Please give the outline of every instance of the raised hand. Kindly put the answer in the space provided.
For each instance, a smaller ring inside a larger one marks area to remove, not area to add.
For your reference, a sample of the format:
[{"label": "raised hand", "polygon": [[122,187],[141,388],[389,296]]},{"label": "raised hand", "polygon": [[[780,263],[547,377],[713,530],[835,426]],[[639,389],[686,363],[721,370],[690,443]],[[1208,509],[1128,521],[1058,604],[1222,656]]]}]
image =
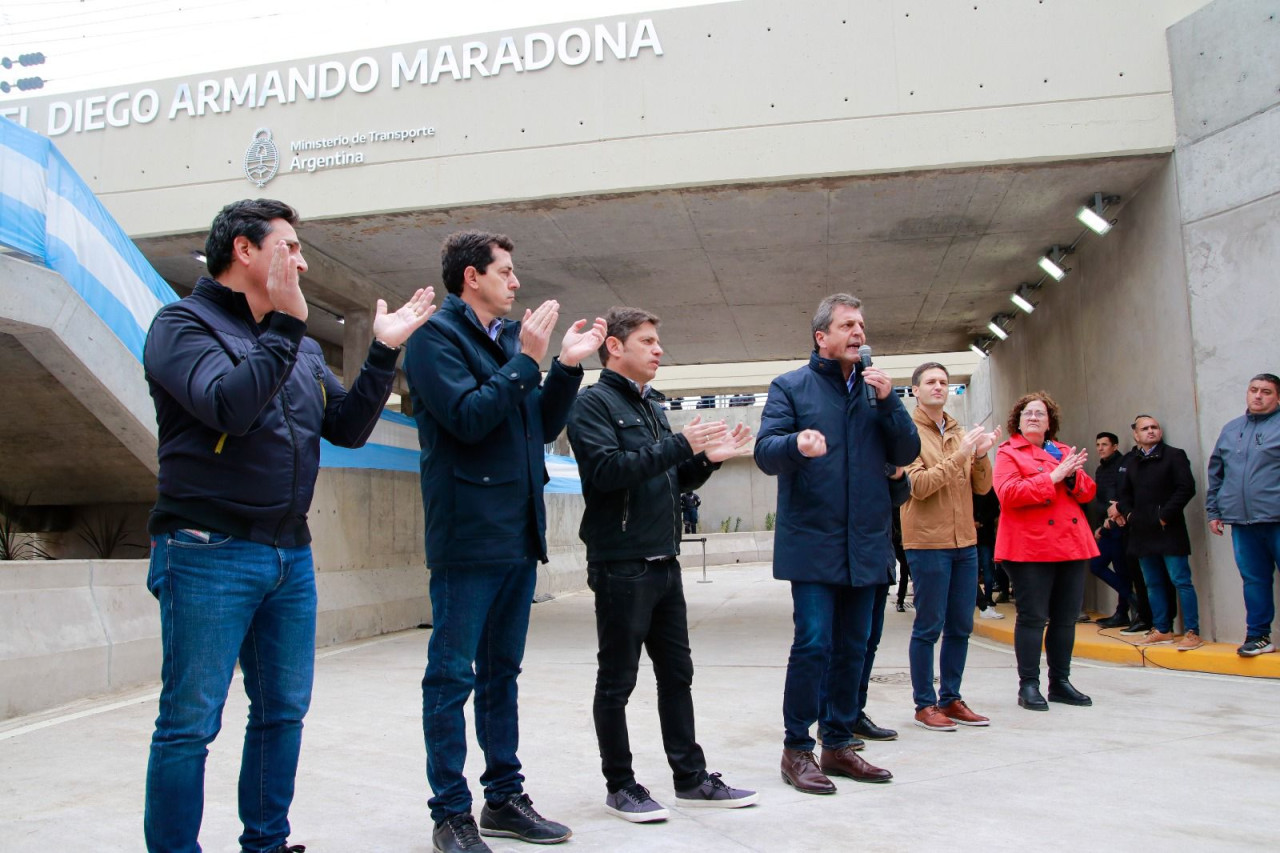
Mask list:
[{"label": "raised hand", "polygon": [[546,354],[551,334],[558,319],[559,303],[555,300],[547,300],[535,309],[526,311],[522,322],[519,340],[522,352],[540,364]]},{"label": "raised hand", "polygon": [[981,425],[977,425],[965,433],[961,440],[960,448],[964,454],[975,454],[977,446],[983,435],[983,429]]},{"label": "raised hand", "polygon": [[1051,473],[1051,478],[1054,483],[1061,483],[1069,477],[1082,469],[1087,458],[1087,450],[1082,448],[1078,452],[1075,447],[1071,447],[1069,451]]},{"label": "raised hand", "polygon": [[973,450],[975,456],[985,456],[993,446],[998,443],[1002,432],[1001,427],[997,426],[994,430],[988,433],[983,433],[975,443]]},{"label": "raised hand", "polygon": [[607,324],[603,318],[597,317],[591,327],[582,331],[587,322],[584,318],[574,323],[566,332],[563,339],[559,359],[562,364],[571,367],[577,366],[583,359],[598,351],[607,336]]},{"label": "raised hand", "polygon": [[695,454],[705,451],[722,440],[728,432],[727,425],[723,420],[703,423],[700,416],[695,416],[680,432],[686,438]]},{"label": "raised hand", "polygon": [[282,312],[305,322],[308,316],[308,307],[299,285],[299,272],[297,263],[293,261],[288,243],[282,239],[273,246],[267,280],[267,294],[273,310]]},{"label": "raised hand", "polygon": [[827,448],[825,437],[821,432],[811,429],[807,429],[800,432],[797,436],[797,448],[803,456],[810,458],[820,457],[826,454]]},{"label": "raised hand", "polygon": [[732,431],[728,432],[720,442],[705,451],[707,459],[713,462],[721,462],[740,454],[745,446],[752,440],[752,434],[750,428],[740,423],[734,427]]},{"label": "raised hand", "polygon": [[387,303],[381,299],[377,300],[376,312],[372,322],[374,339],[391,348],[399,347],[419,328],[427,322],[436,310],[436,306],[432,305],[434,290],[431,286],[423,289],[418,289],[406,303],[394,312],[388,312]]}]

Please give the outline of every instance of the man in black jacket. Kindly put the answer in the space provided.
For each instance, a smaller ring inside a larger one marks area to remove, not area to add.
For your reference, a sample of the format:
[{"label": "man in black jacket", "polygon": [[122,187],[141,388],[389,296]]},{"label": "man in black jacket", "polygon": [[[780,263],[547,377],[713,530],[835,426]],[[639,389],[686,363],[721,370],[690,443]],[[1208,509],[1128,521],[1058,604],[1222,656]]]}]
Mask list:
[{"label": "man in black jacket", "polygon": [[318,343],[304,336],[308,309],[298,277],[307,269],[295,229],[299,219],[290,205],[260,198],[228,204],[214,219],[205,247],[209,277],[199,279],[191,295],[162,309],[153,321],[144,349],[144,369],[158,417],[159,494],[149,522],[152,544],[148,588],[159,599],[162,636],[162,689],[148,767],[144,824],[147,848],[153,853],[196,850],[203,809],[203,779],[208,744],[215,738],[238,657],[250,703],[239,788],[242,851],[285,853],[303,848],[286,845],[303,719],[310,703],[315,647],[316,587],[306,516],[316,483],[321,437],[346,448],[363,446],[376,424],[391,388],[399,345],[431,316],[432,289],[420,290],[394,314],[378,300],[369,358],[348,392],[328,369]]},{"label": "man in black jacket", "polygon": [[[1113,432],[1099,432],[1094,440],[1099,459],[1094,478],[1098,489],[1090,514],[1094,536],[1101,554],[1090,562],[1091,572],[1117,592],[1118,602],[1115,614],[1097,621],[1102,628],[1125,628],[1131,624],[1131,608],[1135,618],[1143,619],[1149,628],[1150,620],[1144,582],[1130,575],[1123,526],[1113,523],[1108,514],[1111,505],[1118,502],[1123,455],[1119,450],[1119,439]],[[1142,593],[1138,595],[1133,592],[1135,587]]]},{"label": "man in black jacket", "polygon": [[1136,417],[1132,426],[1138,449],[1126,462],[1124,477],[1120,480],[1119,497],[1111,517],[1123,517],[1128,533],[1128,553],[1138,557],[1147,586],[1153,615],[1153,628],[1142,641],[1143,645],[1172,644],[1172,602],[1165,585],[1166,579],[1172,580],[1182,612],[1185,634],[1175,647],[1180,651],[1189,651],[1204,645],[1199,633],[1198,601],[1189,566],[1190,542],[1183,511],[1197,491],[1188,458],[1183,450],[1164,444],[1161,426],[1155,418],[1144,414]]},{"label": "man in black jacket", "polygon": [[[547,477],[543,446],[560,434],[582,378],[581,359],[595,351],[605,335],[603,318],[587,329],[583,319],[569,327],[544,381],[540,369],[559,315],[559,303],[551,299],[524,313],[522,322],[506,320],[521,286],[511,256],[514,245],[505,235],[468,230],[447,236],[441,250],[442,279],[449,292],[436,318],[408,341],[405,364],[421,446],[420,472],[425,521],[425,542],[434,626],[423,681],[423,724],[435,852],[486,853],[480,834],[547,844],[565,841],[572,835],[568,827],[540,816],[525,792],[517,750],[519,737],[517,688],[536,580],[536,561],[547,562],[543,489]],[[465,705],[473,690],[477,739],[485,757],[484,798],[478,829],[471,813],[472,798],[463,772],[467,748]]]},{"label": "man in black jacket", "polygon": [[641,646],[648,650],[657,682],[659,715],[665,751],[673,774],[676,799],[684,806],[737,808],[755,803],[758,794],[726,786],[718,774],[708,774],[702,748],[696,743],[691,687],[693,669],[689,645],[686,608],[678,559],[681,532],[680,492],[702,486],[722,461],[738,454],[752,436],[741,423],[730,432],[723,421],[704,423],[696,417],[677,435],[673,434],[662,408],[662,395],[650,387],[661,359],[657,316],[639,309],[614,307],[607,314],[607,336],[598,353],[604,366],[599,382],[582,393],[570,416],[567,432],[579,466],[586,506],[579,534],[587,546],[588,582],[594,593],[599,651],[593,712],[607,789],[605,810],[632,823],[663,820],[669,815],[634,778],[625,709],[636,683]]}]

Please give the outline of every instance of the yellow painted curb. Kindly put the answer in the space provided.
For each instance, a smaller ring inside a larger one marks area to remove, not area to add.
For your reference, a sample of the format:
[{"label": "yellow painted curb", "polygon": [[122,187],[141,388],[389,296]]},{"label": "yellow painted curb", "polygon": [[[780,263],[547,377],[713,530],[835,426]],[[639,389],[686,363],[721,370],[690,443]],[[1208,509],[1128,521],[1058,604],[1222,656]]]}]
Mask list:
[{"label": "yellow painted curb", "polygon": [[[1137,644],[1142,636],[1121,637],[1118,629],[1103,629],[1092,623],[1079,623],[1076,627],[1075,657],[1135,666],[1148,666],[1166,669],[1252,677],[1280,679],[1280,654],[1272,653],[1250,658],[1241,657],[1235,653],[1236,645],[1227,643],[1207,643],[1199,649],[1180,653],[1173,645],[1142,647]],[[1014,609],[1006,605],[1001,611],[1007,617],[1002,620],[985,620],[975,609],[974,634],[1012,646],[1015,618]]]}]

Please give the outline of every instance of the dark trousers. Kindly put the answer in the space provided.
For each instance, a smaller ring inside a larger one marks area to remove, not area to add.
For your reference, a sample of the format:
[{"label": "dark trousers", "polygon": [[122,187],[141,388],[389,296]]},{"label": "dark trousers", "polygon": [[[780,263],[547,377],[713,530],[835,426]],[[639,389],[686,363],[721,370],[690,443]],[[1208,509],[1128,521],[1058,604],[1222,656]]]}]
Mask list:
[{"label": "dark trousers", "polygon": [[1116,591],[1119,599],[1119,610],[1126,611],[1130,605],[1130,591],[1132,587],[1132,580],[1129,576],[1129,568],[1125,553],[1125,543],[1118,531],[1104,530],[1097,541],[1100,555],[1090,561],[1090,572]]},{"label": "dark trousers", "polygon": [[899,570],[899,577],[896,595],[896,600],[899,605],[905,604],[906,590],[911,577],[908,563],[904,549],[902,547],[900,540],[895,540],[895,554],[898,562]]},{"label": "dark trousers", "polygon": [[824,747],[831,749],[843,748],[854,740],[853,728],[857,717],[857,693],[862,683],[868,639],[870,635],[876,588],[797,581],[792,581],[794,637],[788,663],[783,696],[784,746],[789,749],[812,750],[816,741],[810,734],[810,727],[817,721]]},{"label": "dark trousers", "polygon": [[875,592],[869,637],[867,643],[861,679],[857,696],[855,721],[864,716],[870,681],[877,649],[882,636],[885,618],[885,612],[890,585],[886,583],[875,587]]},{"label": "dark trousers", "polygon": [[594,593],[598,644],[598,669],[593,708],[594,721],[607,788],[612,793],[635,782],[625,708],[636,683],[642,645],[652,662],[657,685],[657,706],[664,747],[677,791],[698,786],[704,777],[706,764],[703,751],[696,741],[691,686],[693,673],[680,564],[675,558],[652,561],[642,560],[589,563],[588,582]]},{"label": "dark trousers", "polygon": [[1057,562],[1022,562],[1004,561],[1004,565],[1017,591],[1014,642],[1018,673],[1021,681],[1039,681],[1040,648],[1043,643],[1048,663],[1050,682],[1069,679],[1071,658],[1074,645],[1076,619],[1082,605],[1087,560]]}]

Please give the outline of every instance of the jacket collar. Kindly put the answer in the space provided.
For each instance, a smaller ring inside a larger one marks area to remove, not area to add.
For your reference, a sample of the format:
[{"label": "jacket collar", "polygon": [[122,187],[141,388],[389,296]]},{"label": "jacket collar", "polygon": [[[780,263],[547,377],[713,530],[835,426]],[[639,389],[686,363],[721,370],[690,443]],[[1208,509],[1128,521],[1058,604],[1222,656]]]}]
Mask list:
[{"label": "jacket collar", "polygon": [[1246,411],[1245,416],[1247,421],[1257,423],[1264,422],[1270,419],[1280,413],[1280,408],[1278,408],[1267,414],[1256,414]]},{"label": "jacket collar", "polygon": [[[922,427],[926,427],[931,430],[937,429],[937,425],[923,408],[922,406],[917,405],[912,412],[912,418],[914,423]],[[943,422],[944,426],[942,434],[953,429],[958,423],[951,415],[944,410],[943,415]]]},{"label": "jacket collar", "polygon": [[[631,399],[638,400],[642,399],[634,383],[617,372],[606,367],[602,370],[597,382],[620,391]],[[659,402],[665,401],[665,396],[650,385],[643,399]]]},{"label": "jacket collar", "polygon": [[1140,447],[1135,446],[1135,457],[1140,460],[1146,459],[1155,460],[1162,458],[1165,443],[1160,440],[1152,449],[1149,453],[1144,453]]},{"label": "jacket collar", "polygon": [[1024,435],[1019,432],[1012,435],[1008,440],[1009,445],[1015,449],[1026,450],[1034,454],[1043,455],[1046,459],[1053,460],[1053,458],[1042,446],[1038,446],[1029,441]]},{"label": "jacket collar", "polygon": [[233,315],[249,324],[252,328],[258,328],[260,324],[255,319],[246,297],[243,293],[234,290],[207,276],[202,276],[197,282],[192,295],[209,300]]}]

